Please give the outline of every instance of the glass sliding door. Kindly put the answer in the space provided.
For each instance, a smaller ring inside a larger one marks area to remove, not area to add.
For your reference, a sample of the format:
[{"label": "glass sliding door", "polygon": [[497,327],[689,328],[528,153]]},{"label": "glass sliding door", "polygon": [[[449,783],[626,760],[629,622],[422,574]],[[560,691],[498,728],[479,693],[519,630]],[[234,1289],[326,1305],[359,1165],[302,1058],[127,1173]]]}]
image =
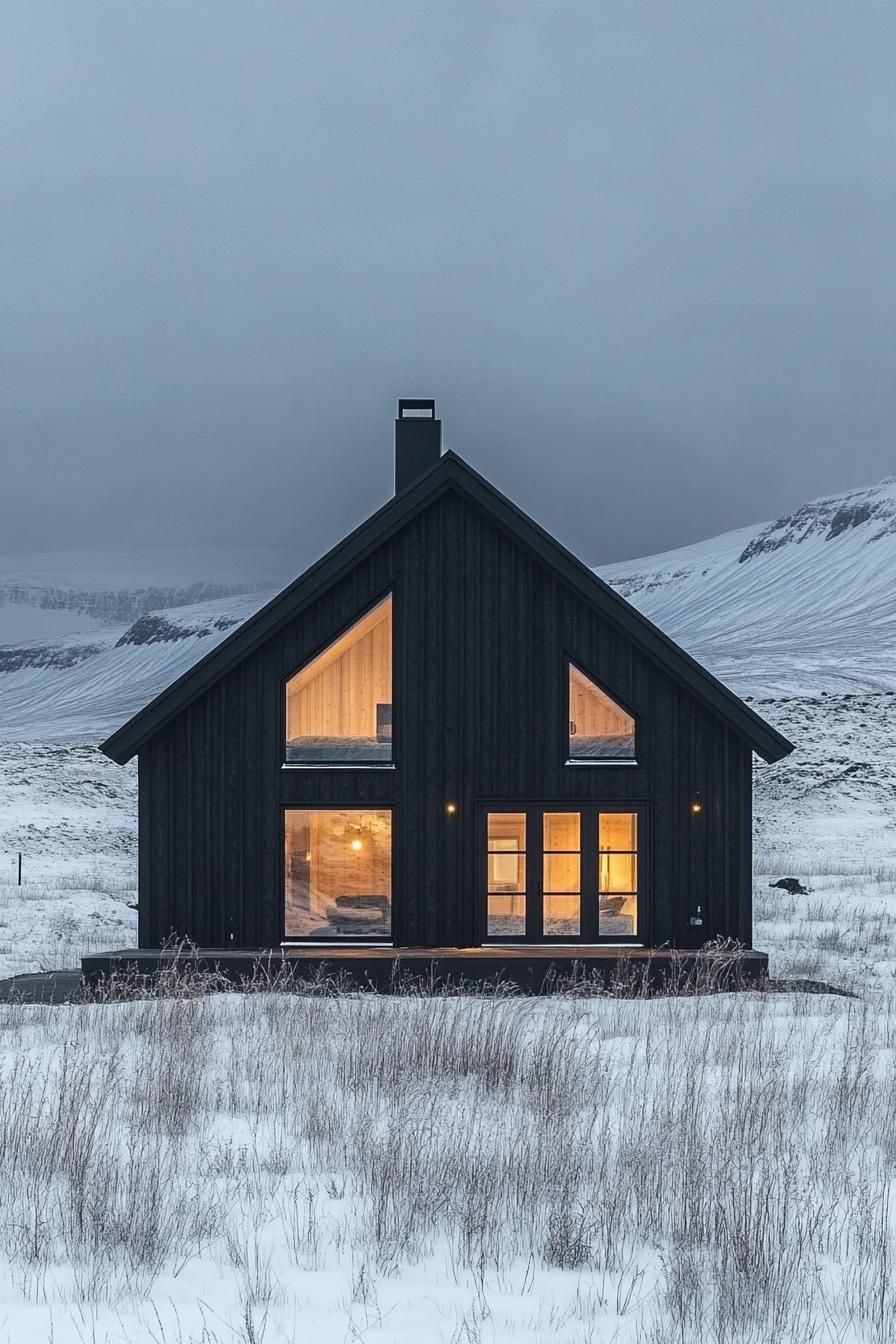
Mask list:
[{"label": "glass sliding door", "polygon": [[590,805],[519,806],[516,810],[489,809],[485,816],[485,914],[481,932],[486,941],[502,941],[588,944],[634,942],[643,937],[644,808]]}]

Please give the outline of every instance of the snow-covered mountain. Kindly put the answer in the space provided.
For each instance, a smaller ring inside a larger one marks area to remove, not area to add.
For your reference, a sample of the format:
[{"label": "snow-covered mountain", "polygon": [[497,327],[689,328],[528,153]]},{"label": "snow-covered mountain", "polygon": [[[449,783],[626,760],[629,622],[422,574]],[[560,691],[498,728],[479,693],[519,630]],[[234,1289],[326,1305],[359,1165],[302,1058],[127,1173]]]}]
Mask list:
[{"label": "snow-covered mountain", "polygon": [[275,548],[128,550],[89,548],[64,552],[0,557],[0,737],[91,741],[116,726],[304,568],[309,558]]},{"label": "snow-covered mountain", "polygon": [[82,742],[99,741],[224,638],[227,633],[270,599],[277,588],[145,614],[129,626],[108,627],[85,638],[80,633],[48,644],[44,641],[0,649],[0,738]]},{"label": "snow-covered mountain", "polygon": [[[743,696],[759,697],[896,690],[896,476],[874,486],[815,501],[770,523],[742,529],[664,554],[598,567],[600,575]],[[127,558],[104,550],[40,557],[0,557],[0,738],[98,741],[211,648],[301,570],[306,560],[271,551],[133,553]],[[9,636],[10,623],[36,614],[66,621],[66,626],[28,637]]]},{"label": "snow-covered mountain", "polygon": [[304,558],[273,548],[236,549],[134,548],[126,551],[96,547],[31,555],[0,555],[0,646],[52,641],[76,634],[86,643],[90,634],[111,627],[123,628],[152,611],[180,607],[283,584],[303,567]]},{"label": "snow-covered mountain", "polygon": [[896,689],[896,475],[877,485],[810,502],[793,513],[763,525],[745,528],[668,553],[597,567],[600,575],[741,695],[764,695]]}]

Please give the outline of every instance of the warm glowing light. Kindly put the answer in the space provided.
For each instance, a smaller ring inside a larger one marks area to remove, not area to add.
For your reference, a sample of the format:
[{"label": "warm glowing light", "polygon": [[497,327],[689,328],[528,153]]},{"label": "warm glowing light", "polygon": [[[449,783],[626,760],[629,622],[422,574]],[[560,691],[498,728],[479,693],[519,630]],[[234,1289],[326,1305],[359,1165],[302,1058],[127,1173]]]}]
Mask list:
[{"label": "warm glowing light", "polygon": [[356,851],[360,851],[363,847],[363,843],[360,838],[356,838],[352,840],[351,845],[352,850]]},{"label": "warm glowing light", "polygon": [[355,762],[386,764],[392,760],[392,598],[387,596],[290,678],[286,688],[286,762],[316,764]]},{"label": "warm glowing light", "polygon": [[305,861],[310,864],[312,857],[311,851],[307,851],[305,855]]},{"label": "warm glowing light", "polygon": [[286,808],[284,859],[285,914],[284,930],[287,938],[354,939],[361,936],[389,937],[391,928],[391,876],[392,872],[391,813],[388,809],[371,810],[357,809],[348,810],[316,808]]},{"label": "warm glowing light", "polygon": [[691,812],[696,815],[702,813],[702,804],[699,802],[693,802],[691,805]]},{"label": "warm glowing light", "polygon": [[452,803],[448,803],[446,806],[446,811],[448,815],[452,815],[456,814],[457,810],[456,804]]}]

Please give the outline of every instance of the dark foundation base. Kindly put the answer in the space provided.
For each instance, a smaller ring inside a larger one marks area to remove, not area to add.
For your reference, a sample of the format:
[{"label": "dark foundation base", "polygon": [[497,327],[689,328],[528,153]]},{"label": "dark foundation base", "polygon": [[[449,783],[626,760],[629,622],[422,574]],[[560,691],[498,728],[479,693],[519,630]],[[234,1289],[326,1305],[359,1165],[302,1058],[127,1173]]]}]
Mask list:
[{"label": "dark foundation base", "polygon": [[591,984],[611,990],[636,991],[642,987],[666,992],[747,988],[768,976],[768,954],[750,949],[731,954],[684,950],[555,945],[550,947],[453,948],[333,947],[232,950],[198,948],[157,951],[128,949],[85,957],[81,968],[87,985],[97,986],[107,980],[192,972],[217,974],[234,983],[284,977],[347,989],[364,988],[385,992],[414,988],[424,991],[502,984],[532,994],[557,992]]}]

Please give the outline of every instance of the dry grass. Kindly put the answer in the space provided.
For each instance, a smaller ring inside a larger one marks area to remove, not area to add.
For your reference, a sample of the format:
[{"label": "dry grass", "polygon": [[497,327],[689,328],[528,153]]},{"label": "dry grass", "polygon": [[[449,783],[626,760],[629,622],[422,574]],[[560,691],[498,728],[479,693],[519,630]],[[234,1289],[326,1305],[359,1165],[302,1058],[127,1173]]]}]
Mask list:
[{"label": "dry grass", "polygon": [[[423,1268],[456,1328],[408,1339],[517,1339],[522,1315],[502,1334],[496,1304],[513,1293],[540,1340],[743,1344],[849,1338],[887,1342],[896,1332],[890,1187],[896,1173],[896,1089],[890,1052],[896,1038],[896,1004],[761,994],[661,999],[394,997],[311,994],[207,994],[195,980],[178,995],[66,1008],[0,1006],[0,1246],[8,1280],[28,1302],[53,1301],[57,1311],[140,1311],[147,1296],[158,1298],[158,1322],[129,1325],[122,1337],[184,1343],[285,1338],[299,1307],[309,1322],[309,1281],[340,1300],[342,1338],[403,1339],[383,1302],[416,1266]],[[194,1277],[212,1288],[188,1288],[176,1321],[163,1303]]]},{"label": "dry grass", "polygon": [[[771,953],[771,974],[785,977],[804,976],[843,985],[863,994],[885,992],[892,990],[896,968],[896,863],[885,861],[859,863],[837,862],[821,852],[814,864],[800,868],[792,859],[779,864],[774,855],[760,849],[757,856],[754,896],[755,944]],[[793,895],[769,884],[781,876],[798,876],[808,888],[808,895]]]},{"label": "dry grass", "polygon": [[129,864],[98,861],[79,868],[45,875],[38,881],[26,872],[26,881],[19,887],[14,879],[5,882],[0,870],[0,977],[37,969],[77,968],[83,955],[132,944],[136,934],[136,913],[132,906],[136,899],[135,879]]}]

